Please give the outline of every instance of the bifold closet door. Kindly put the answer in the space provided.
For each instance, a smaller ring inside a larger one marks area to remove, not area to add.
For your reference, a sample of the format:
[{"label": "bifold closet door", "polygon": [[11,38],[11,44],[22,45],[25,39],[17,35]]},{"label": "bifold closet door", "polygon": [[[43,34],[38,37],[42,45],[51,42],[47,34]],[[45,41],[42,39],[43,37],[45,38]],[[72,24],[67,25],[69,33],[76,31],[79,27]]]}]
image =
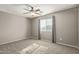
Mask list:
[{"label": "bifold closet door", "polygon": [[42,19],[40,21],[40,39],[48,42],[52,42],[52,38],[54,38],[52,36],[53,26],[52,22],[53,24],[52,17],[48,18]]}]

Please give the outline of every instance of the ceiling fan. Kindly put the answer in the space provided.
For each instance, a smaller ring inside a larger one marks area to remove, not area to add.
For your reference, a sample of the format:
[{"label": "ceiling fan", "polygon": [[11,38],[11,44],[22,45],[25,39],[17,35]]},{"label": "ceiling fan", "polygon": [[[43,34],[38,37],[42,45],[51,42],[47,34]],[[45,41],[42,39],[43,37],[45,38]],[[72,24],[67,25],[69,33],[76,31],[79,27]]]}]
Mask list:
[{"label": "ceiling fan", "polygon": [[23,9],[26,11],[24,14],[33,13],[39,15],[41,15],[42,11],[38,8],[36,8],[28,4],[24,5],[27,7]]}]

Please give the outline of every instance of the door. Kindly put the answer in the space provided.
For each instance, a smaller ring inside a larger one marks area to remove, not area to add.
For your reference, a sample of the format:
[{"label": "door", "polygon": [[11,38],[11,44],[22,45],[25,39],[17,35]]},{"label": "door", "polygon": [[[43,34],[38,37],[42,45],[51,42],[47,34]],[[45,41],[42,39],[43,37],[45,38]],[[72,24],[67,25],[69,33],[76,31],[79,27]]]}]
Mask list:
[{"label": "door", "polygon": [[40,22],[40,39],[44,41],[51,42],[53,42],[53,36],[54,38],[52,31],[53,33],[53,21],[52,17],[47,17],[49,18],[41,19]]}]

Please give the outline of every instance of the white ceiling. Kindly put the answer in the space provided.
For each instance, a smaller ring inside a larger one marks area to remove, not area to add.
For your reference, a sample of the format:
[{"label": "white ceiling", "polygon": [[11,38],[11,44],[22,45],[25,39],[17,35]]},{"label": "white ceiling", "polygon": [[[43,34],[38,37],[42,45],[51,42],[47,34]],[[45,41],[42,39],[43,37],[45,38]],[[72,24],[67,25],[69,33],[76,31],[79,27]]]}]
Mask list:
[{"label": "white ceiling", "polygon": [[[38,17],[38,15],[33,16],[29,13],[30,14],[22,14],[25,13],[24,7],[25,9],[25,4],[0,4],[0,11],[8,12],[9,13],[18,15],[31,18]],[[44,15],[54,12],[65,9],[71,8],[76,6],[78,5],[72,4],[30,4],[33,6],[37,8],[41,9],[42,12],[41,15]]]}]

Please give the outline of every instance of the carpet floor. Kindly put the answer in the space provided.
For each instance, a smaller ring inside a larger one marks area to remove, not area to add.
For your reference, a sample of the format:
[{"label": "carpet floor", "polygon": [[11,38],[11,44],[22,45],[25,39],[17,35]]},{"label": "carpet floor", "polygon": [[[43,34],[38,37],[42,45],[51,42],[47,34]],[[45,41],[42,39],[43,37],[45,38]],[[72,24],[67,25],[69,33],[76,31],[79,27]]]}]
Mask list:
[{"label": "carpet floor", "polygon": [[0,46],[0,54],[79,54],[79,50],[75,48],[62,45],[58,44],[51,43],[39,40],[29,39],[27,40],[22,40],[14,42],[1,45]]}]

